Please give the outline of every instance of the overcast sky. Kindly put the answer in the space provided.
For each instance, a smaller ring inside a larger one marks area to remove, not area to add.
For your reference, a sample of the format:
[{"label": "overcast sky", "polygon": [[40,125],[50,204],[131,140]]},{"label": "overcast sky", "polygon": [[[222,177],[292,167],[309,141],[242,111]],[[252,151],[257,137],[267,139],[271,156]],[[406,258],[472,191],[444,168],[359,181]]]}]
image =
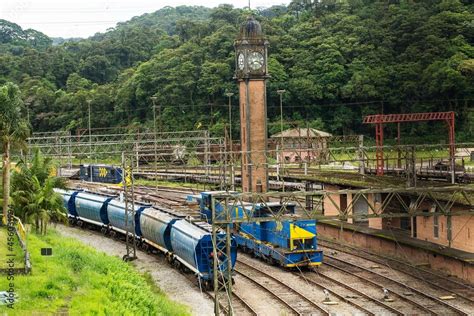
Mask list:
[{"label": "overcast sky", "polygon": [[[248,5],[248,0],[131,0],[26,0],[0,0],[0,18],[19,24],[23,29],[32,28],[40,31],[51,37],[87,37],[99,32],[104,32],[107,28],[112,27],[118,22],[125,21],[135,16],[153,12],[165,6],[194,5],[203,5],[209,7],[214,7],[222,3],[228,3],[240,8]],[[275,4],[288,4],[291,0],[251,0],[252,9],[259,7],[268,7]]]}]

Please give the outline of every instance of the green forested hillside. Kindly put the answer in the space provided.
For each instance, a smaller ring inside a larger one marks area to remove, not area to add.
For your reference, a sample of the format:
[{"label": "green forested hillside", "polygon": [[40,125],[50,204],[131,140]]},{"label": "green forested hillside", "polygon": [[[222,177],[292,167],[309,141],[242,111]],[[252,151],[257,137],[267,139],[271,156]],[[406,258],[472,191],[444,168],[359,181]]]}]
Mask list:
[{"label": "green forested hillside", "polygon": [[[252,12],[261,22],[271,44],[269,65],[272,77],[268,85],[269,119],[277,122],[279,114],[279,102],[276,89],[287,89],[284,100],[286,122],[320,128],[337,134],[372,133],[371,127],[360,125],[364,114],[455,110],[457,114],[457,139],[463,141],[474,140],[474,5],[468,0],[383,0],[324,0],[312,3],[301,0],[290,3],[289,7],[279,6]],[[75,129],[87,126],[87,101],[91,100],[93,127],[150,125],[153,115],[150,97],[156,95],[162,111],[164,130],[207,129],[220,136],[227,114],[225,91],[237,92],[233,76],[234,61],[233,42],[238,32],[239,25],[250,13],[224,4],[216,8],[192,7],[165,8],[119,24],[113,29],[85,40],[52,46],[52,41],[39,32],[25,31],[8,21],[0,21],[0,82],[11,80],[19,84],[30,113],[31,121],[35,131],[57,130],[63,128]],[[413,124],[404,126],[405,139],[423,138],[427,141],[445,140],[445,133],[441,125]],[[278,125],[269,124],[271,130],[279,129]],[[234,116],[238,118],[236,106]]]}]

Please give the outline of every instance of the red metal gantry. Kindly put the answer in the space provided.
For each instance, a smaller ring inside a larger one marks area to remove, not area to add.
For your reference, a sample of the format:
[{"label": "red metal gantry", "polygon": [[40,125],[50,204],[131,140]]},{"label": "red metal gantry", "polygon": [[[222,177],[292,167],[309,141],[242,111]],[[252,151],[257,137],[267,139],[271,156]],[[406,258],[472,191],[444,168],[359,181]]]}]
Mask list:
[{"label": "red metal gantry", "polygon": [[[383,175],[384,173],[383,139],[383,124],[388,123],[414,122],[421,121],[437,121],[441,120],[447,123],[449,130],[449,147],[451,164],[454,160],[455,150],[455,131],[454,126],[455,112],[451,111],[452,112],[435,112],[419,113],[397,114],[380,114],[364,116],[363,120],[363,124],[375,124],[376,132],[376,169],[377,175]],[[401,137],[398,134],[398,139]]]}]

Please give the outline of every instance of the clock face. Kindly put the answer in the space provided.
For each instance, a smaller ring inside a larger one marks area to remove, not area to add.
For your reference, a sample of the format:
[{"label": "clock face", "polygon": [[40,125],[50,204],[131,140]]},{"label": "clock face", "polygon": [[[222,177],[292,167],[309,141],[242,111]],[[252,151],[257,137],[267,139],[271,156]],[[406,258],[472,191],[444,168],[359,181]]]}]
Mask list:
[{"label": "clock face", "polygon": [[257,70],[263,67],[264,63],[264,58],[262,54],[258,52],[251,52],[248,59],[248,64],[251,69],[253,70]]},{"label": "clock face", "polygon": [[245,65],[244,55],[241,52],[238,56],[238,68],[241,70],[243,70]]}]

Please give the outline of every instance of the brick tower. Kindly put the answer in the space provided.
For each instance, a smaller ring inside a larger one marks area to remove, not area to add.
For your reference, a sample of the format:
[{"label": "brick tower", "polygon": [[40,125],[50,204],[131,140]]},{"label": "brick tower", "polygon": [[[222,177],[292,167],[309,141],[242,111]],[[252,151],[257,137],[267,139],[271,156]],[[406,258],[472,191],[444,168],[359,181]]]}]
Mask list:
[{"label": "brick tower", "polygon": [[267,192],[268,182],[267,162],[266,158],[267,142],[267,130],[266,81],[268,77],[267,66],[267,49],[269,44],[263,35],[260,23],[250,16],[241,26],[239,35],[234,44],[236,54],[236,62],[235,79],[237,79],[239,85],[241,133],[242,167],[242,186],[243,192]]}]

